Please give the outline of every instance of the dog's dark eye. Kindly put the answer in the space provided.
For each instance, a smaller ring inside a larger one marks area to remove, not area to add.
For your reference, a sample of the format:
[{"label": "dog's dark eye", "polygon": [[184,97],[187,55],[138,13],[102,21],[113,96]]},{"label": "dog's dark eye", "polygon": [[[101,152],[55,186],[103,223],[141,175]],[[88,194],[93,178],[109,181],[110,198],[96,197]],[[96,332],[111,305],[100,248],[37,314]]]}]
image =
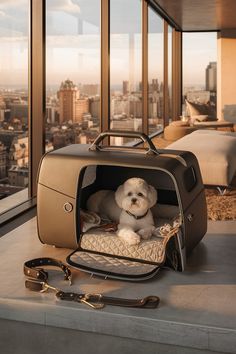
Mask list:
[{"label": "dog's dark eye", "polygon": [[129,191],[128,196],[132,196],[132,192],[130,192]]},{"label": "dog's dark eye", "polygon": [[140,193],[138,193],[138,196],[143,197],[143,195],[140,191]]}]

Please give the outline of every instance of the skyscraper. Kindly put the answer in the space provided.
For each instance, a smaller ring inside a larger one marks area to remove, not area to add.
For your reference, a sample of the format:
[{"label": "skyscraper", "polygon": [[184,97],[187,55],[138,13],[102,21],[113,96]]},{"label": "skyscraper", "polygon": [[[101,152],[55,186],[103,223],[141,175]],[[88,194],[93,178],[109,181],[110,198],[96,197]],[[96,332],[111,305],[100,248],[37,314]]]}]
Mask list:
[{"label": "skyscraper", "polygon": [[215,62],[210,62],[207,67],[206,70],[206,91],[212,91],[216,92],[217,90],[217,63]]},{"label": "skyscraper", "polygon": [[75,117],[75,112],[76,108],[75,107],[76,101],[79,96],[79,92],[77,87],[75,86],[71,80],[67,79],[66,81],[61,83],[60,90],[58,91],[59,107],[60,123],[62,123],[71,120],[73,121],[73,117]]},{"label": "skyscraper", "polygon": [[129,93],[130,89],[129,85],[129,81],[123,81],[123,95],[127,95]]},{"label": "skyscraper", "polygon": [[80,93],[77,87],[71,80],[67,79],[66,81],[61,83],[60,90],[58,91],[60,124],[61,123],[69,121],[76,122],[82,122],[83,114],[89,112],[89,102],[87,98],[80,98]]}]

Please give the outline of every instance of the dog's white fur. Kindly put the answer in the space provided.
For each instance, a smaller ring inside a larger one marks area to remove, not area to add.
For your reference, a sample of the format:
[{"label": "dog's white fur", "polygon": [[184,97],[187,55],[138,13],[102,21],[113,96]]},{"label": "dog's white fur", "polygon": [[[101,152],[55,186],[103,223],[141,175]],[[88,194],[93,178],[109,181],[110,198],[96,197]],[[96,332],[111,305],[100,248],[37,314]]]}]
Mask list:
[{"label": "dog's white fur", "polygon": [[[118,228],[117,235],[130,245],[134,245],[139,243],[141,238],[146,239],[151,237],[154,230],[155,230],[153,216],[150,208],[156,204],[157,198],[157,193],[154,187],[146,183],[143,179],[134,177],[126,180],[124,184],[118,187],[116,192],[109,190],[102,190],[97,192],[90,196],[87,202],[87,209],[97,213],[102,217],[106,217],[113,221],[118,222]],[[134,217],[141,217],[139,220]]]}]

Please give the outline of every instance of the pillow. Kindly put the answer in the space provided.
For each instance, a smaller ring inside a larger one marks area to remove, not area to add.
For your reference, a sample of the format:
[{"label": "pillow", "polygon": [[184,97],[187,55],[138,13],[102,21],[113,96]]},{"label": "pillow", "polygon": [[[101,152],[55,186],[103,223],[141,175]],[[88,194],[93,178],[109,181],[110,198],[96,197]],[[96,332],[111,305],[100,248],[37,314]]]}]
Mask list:
[{"label": "pillow", "polygon": [[187,100],[186,101],[186,107],[189,113],[190,117],[200,115],[208,115],[209,113],[209,106],[208,104],[198,103],[194,103]]},{"label": "pillow", "polygon": [[[216,115],[216,111],[214,106],[209,103],[211,102],[205,103],[199,103],[191,102],[187,100],[185,100],[186,104],[186,110],[191,118],[195,117],[196,116],[203,116],[201,117],[207,116],[207,119],[205,119],[209,121],[213,121],[217,120]],[[204,117],[203,120],[200,118],[199,117],[199,121],[204,121]]]}]

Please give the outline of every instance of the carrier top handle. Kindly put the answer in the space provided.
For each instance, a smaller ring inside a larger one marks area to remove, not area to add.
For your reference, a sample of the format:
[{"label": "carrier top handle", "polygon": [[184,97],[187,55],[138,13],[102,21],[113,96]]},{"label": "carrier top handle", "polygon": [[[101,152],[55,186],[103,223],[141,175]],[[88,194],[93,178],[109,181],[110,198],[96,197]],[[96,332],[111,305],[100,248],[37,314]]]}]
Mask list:
[{"label": "carrier top handle", "polygon": [[[105,138],[110,137],[124,137],[136,139],[137,138],[141,140],[148,145],[148,149],[146,151],[147,154],[160,154],[151,140],[146,134],[140,132],[126,131],[121,131],[111,130],[113,131],[108,131],[100,133],[93,143],[90,145],[89,150],[93,151],[98,150],[102,150],[102,148],[100,144]],[[120,147],[112,146],[113,149],[120,149]],[[134,147],[126,147],[129,148],[129,149]]]}]

